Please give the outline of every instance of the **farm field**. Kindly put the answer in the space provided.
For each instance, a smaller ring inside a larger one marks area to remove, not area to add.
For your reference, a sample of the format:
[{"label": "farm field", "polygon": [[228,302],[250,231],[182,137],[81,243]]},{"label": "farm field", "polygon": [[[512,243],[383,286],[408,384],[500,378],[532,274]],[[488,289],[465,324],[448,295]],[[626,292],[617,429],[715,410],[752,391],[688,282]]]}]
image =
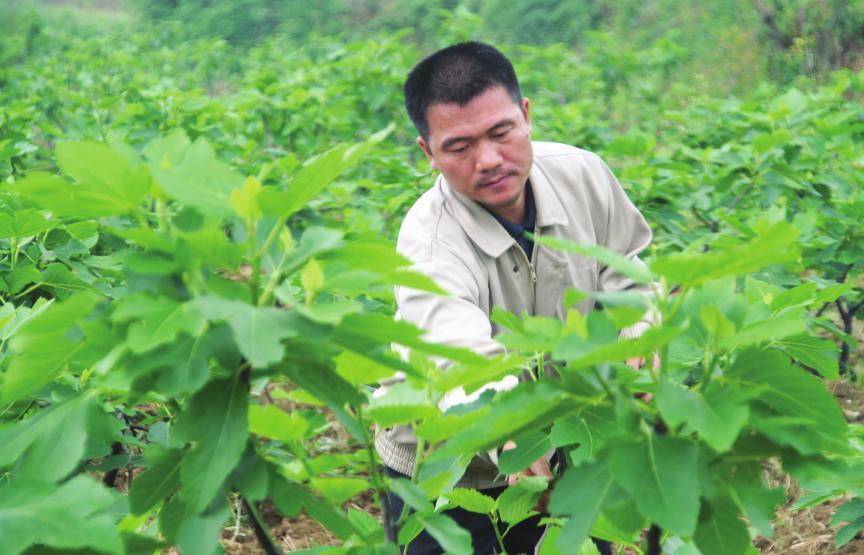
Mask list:
[{"label": "farm field", "polygon": [[[629,2],[579,20],[584,2],[559,3],[569,27],[534,20],[520,39],[508,38],[508,18],[528,17],[493,2],[333,2],[300,11],[296,2],[97,2],[0,2],[0,553],[238,553],[391,554],[425,528],[452,554],[471,554],[470,536],[441,511],[459,506],[511,527],[534,513],[538,500],[551,489],[544,554],[596,554],[589,535],[612,541],[619,553],[692,555],[864,553],[864,44],[830,56],[818,48],[825,29],[808,28],[784,50],[758,37],[787,29],[781,10],[768,32],[762,26],[772,2],[685,3]],[[655,236],[640,266],[603,247],[538,239],[550,248],[574,251],[653,290],[651,295],[570,290],[566,321],[496,310],[491,317],[509,354],[491,358],[425,340],[421,331],[395,318],[394,286],[445,293],[394,251],[401,218],[435,178],[403,110],[402,83],[414,64],[437,47],[472,38],[496,41],[513,61],[532,108],[533,139],[568,143],[597,153],[608,163]],[[519,446],[501,456],[501,472],[515,474],[554,446],[567,458],[567,470],[551,484],[537,477],[522,480],[496,499],[455,485],[472,457],[511,440]],[[412,480],[387,478],[373,446],[375,427],[412,426],[420,454]],[[537,378],[442,414],[437,404],[446,392],[461,386],[469,393],[491,381],[540,367],[554,368],[559,379]],[[388,487],[408,502],[398,532],[382,524]],[[654,313],[653,326],[638,339],[619,339],[617,332]],[[658,368],[636,372],[622,361],[657,353]],[[380,397],[371,393],[397,371],[407,378]],[[864,11],[851,7],[834,19],[864,25]],[[590,296],[603,308],[583,315],[574,306]],[[710,19],[710,45],[694,42]]]}]

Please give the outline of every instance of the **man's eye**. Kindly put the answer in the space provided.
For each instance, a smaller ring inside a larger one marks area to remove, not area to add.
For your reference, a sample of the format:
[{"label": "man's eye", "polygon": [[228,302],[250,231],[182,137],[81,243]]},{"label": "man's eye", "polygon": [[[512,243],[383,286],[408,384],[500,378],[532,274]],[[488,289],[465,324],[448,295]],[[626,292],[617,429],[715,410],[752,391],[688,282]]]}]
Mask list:
[{"label": "man's eye", "polygon": [[460,147],[454,147],[450,149],[450,152],[455,153],[463,153],[467,151],[468,147],[468,145],[464,145]]},{"label": "man's eye", "polygon": [[502,131],[498,131],[490,136],[494,139],[498,139],[506,137],[509,132],[512,128],[507,128]]}]

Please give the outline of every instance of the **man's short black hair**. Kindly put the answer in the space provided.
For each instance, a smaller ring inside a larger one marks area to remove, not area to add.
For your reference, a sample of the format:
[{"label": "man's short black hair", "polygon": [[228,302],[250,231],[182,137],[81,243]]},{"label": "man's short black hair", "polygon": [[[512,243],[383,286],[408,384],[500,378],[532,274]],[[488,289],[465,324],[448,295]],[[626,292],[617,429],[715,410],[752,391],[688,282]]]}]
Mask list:
[{"label": "man's short black hair", "polygon": [[464,106],[473,99],[494,86],[503,86],[517,104],[521,103],[521,92],[515,71],[511,63],[499,50],[488,44],[472,41],[457,44],[444,48],[424,59],[411,71],[404,85],[405,103],[410,118],[420,134],[427,142],[429,131],[426,112],[430,105],[438,103],[454,103]]}]

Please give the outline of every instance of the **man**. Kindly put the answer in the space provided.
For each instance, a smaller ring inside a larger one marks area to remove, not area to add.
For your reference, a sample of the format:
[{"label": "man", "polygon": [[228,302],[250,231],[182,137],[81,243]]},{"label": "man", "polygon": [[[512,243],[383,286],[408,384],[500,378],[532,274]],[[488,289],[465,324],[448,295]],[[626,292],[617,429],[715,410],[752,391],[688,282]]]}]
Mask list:
[{"label": "man", "polygon": [[[418,63],[405,82],[405,100],[408,113],[420,135],[416,142],[439,175],[434,185],[411,207],[400,229],[397,250],[413,262],[413,268],[428,275],[452,295],[447,298],[405,288],[397,288],[398,316],[425,329],[427,341],[469,348],[478,353],[494,355],[505,351],[492,337],[499,331],[488,317],[495,306],[514,313],[566,318],[563,294],[568,289],[613,291],[635,287],[629,279],[582,256],[553,251],[527,238],[523,232],[606,246],[634,259],[651,241],[651,231],[605,164],[594,154],[566,145],[532,142],[528,99],[522,97],[515,71],[505,56],[489,45],[469,41],[446,48]],[[411,475],[416,440],[407,428],[398,427],[380,432],[375,443],[391,475]],[[508,483],[500,478],[494,456],[472,460],[460,485],[478,488],[494,496]],[[490,553],[497,543],[488,519],[474,519],[471,514],[456,510],[450,515],[471,532],[476,553]],[[534,522],[508,533],[508,552],[532,552],[542,533]],[[440,548],[428,534],[423,534],[410,544],[408,553],[441,553]],[[540,458],[523,474],[552,476],[547,458]],[[442,409],[472,400],[461,391],[452,391],[442,400]],[[518,380],[513,376],[485,388],[506,389],[514,387]],[[648,324],[643,322],[621,334],[636,336]],[[594,302],[587,298],[577,308],[585,314],[592,309]],[[402,503],[394,497],[396,508]]]}]

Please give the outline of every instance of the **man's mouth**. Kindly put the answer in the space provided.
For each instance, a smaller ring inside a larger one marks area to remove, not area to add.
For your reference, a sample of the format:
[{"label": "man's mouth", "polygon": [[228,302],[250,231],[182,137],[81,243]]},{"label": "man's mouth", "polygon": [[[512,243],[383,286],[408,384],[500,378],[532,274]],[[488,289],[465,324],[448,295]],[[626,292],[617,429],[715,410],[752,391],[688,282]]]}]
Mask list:
[{"label": "man's mouth", "polygon": [[505,179],[515,174],[508,173],[496,177],[490,180],[486,180],[479,185],[479,188],[484,188],[494,186],[499,184]]}]

